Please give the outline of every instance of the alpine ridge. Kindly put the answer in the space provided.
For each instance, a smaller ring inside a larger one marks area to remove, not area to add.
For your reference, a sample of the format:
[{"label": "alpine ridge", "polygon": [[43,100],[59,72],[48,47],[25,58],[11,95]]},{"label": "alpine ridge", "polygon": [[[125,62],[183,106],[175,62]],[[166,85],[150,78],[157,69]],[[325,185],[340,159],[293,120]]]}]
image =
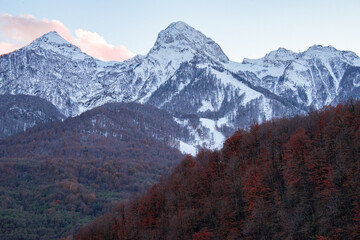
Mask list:
[{"label": "alpine ridge", "polygon": [[53,104],[67,117],[76,115],[109,102],[130,102],[147,103],[169,112],[177,123],[187,131],[190,137],[185,138],[181,136],[177,137],[178,146],[186,146],[193,153],[198,147],[221,148],[224,138],[230,136],[237,128],[246,128],[255,122],[260,123],[270,119],[304,114],[314,109],[319,109],[326,105],[339,103],[351,97],[358,99],[359,93],[360,59],[355,53],[348,51],[340,51],[331,46],[327,47],[316,45],[299,54],[283,48],[271,52],[259,59],[246,59],[241,63],[230,61],[217,43],[197,30],[183,22],[175,22],[160,32],[154,45],[146,56],[139,55],[124,62],[104,62],[89,56],[62,38],[55,32],[51,32],[37,39],[28,46],[0,57],[0,94],[24,94],[36,96],[47,100]]}]

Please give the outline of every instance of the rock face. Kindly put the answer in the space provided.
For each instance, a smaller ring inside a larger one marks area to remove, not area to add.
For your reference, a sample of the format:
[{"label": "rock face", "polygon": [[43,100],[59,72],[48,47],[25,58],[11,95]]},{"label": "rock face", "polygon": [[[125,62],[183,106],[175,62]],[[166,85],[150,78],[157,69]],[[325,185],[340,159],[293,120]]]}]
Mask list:
[{"label": "rock face", "polygon": [[47,101],[35,96],[17,95],[0,95],[0,139],[4,138],[23,131],[38,124],[59,121],[65,117],[58,111],[56,107]]},{"label": "rock face", "polygon": [[360,59],[354,52],[340,51],[332,47],[312,46],[306,52],[296,53],[282,48],[271,52],[261,59],[246,59],[241,63],[231,62],[215,42],[200,32],[182,22],[176,22],[160,32],[153,47],[146,56],[138,56],[123,62],[105,62],[92,58],[64,40],[55,32],[48,33],[36,40],[28,46],[9,54],[0,57],[0,94],[25,94],[38,96],[51,102],[66,116],[73,116],[109,102],[132,102],[147,103],[168,111],[180,125],[189,130],[190,136],[187,140],[179,138],[182,142],[194,146],[199,145],[211,148],[221,147],[221,136],[229,136],[238,128],[244,128],[255,122],[260,122],[274,118],[306,113],[310,109],[318,109],[328,104],[334,104],[345,100],[350,97],[359,98],[360,77]]}]

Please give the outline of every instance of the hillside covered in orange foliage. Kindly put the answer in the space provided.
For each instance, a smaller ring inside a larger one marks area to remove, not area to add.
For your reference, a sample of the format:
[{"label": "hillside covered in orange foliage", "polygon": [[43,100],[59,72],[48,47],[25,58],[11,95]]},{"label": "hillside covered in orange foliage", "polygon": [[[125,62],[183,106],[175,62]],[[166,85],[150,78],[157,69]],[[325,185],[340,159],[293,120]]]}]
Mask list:
[{"label": "hillside covered in orange foliage", "polygon": [[171,175],[152,187],[145,196],[129,203],[119,203],[112,213],[104,215],[81,229],[75,239],[235,239],[360,239],[360,102],[354,102],[350,100],[347,104],[327,107],[303,117],[298,116],[290,119],[280,119],[253,126],[247,131],[240,130],[227,140],[220,151],[202,151],[195,157],[188,156],[175,168]]}]

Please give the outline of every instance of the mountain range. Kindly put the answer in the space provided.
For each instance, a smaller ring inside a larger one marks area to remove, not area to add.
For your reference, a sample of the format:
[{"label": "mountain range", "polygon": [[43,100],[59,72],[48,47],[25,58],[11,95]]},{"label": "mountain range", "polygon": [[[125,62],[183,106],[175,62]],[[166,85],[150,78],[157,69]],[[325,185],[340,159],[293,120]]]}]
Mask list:
[{"label": "mountain range", "polygon": [[23,95],[37,96],[53,104],[64,117],[72,117],[107,103],[116,102],[134,102],[152,105],[168,112],[186,134],[177,135],[171,144],[177,146],[181,151],[194,154],[199,148],[204,147],[213,149],[221,147],[225,138],[231,136],[235,130],[276,118],[288,117],[318,109],[330,104],[334,105],[351,97],[358,99],[360,88],[360,59],[355,53],[348,51],[340,51],[331,46],[325,47],[316,45],[303,52],[297,53],[281,48],[271,52],[259,59],[244,59],[242,63],[230,61],[218,44],[197,30],[182,22],[175,22],[159,33],[155,43],[146,56],[138,55],[124,62],[105,62],[94,58],[84,53],[77,47],[68,42],[55,32],[50,32],[35,40],[30,45],[0,57],[0,94]]}]

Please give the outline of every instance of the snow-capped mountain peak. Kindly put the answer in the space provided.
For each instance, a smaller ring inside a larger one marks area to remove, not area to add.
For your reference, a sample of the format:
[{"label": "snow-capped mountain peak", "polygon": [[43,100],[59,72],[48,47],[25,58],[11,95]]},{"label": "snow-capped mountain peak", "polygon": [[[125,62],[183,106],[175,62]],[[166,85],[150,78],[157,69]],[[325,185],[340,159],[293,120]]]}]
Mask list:
[{"label": "snow-capped mountain peak", "polygon": [[296,59],[298,55],[298,54],[290,50],[288,50],[284,48],[279,48],[279,49],[272,51],[268,53],[263,57],[258,59],[250,59],[244,58],[243,63],[244,64],[249,64],[263,66],[267,67],[274,66],[278,67],[280,65],[278,64],[283,65],[290,61],[292,61]]},{"label": "snow-capped mountain peak", "polygon": [[341,51],[338,50],[331,46],[314,45],[310,47],[305,51],[300,54],[302,58],[315,58],[340,56],[341,55]]},{"label": "snow-capped mountain peak", "polygon": [[300,54],[301,57],[305,59],[322,59],[327,61],[330,59],[336,59],[347,62],[348,64],[355,65],[359,65],[359,58],[354,52],[348,51],[342,51],[337,49],[332,46],[331,46],[314,45],[310,47],[305,51]]},{"label": "snow-capped mountain peak", "polygon": [[312,46],[310,46],[307,51],[320,51],[324,52],[322,51],[333,52],[338,51],[337,49],[332,46],[328,45],[330,46],[314,45]]},{"label": "snow-capped mountain peak", "polygon": [[211,39],[207,37],[199,31],[191,27],[187,24],[180,21],[172,23],[164,30],[160,32],[153,48],[150,50],[149,55],[164,49],[175,51],[179,53],[189,52],[193,53],[199,53],[206,56],[211,58],[216,61],[225,62],[229,61],[229,60],[220,47],[220,46]]},{"label": "snow-capped mountain peak", "polygon": [[68,42],[55,31],[51,31],[36,39],[29,45],[24,48],[28,50],[33,50],[51,52],[58,54],[60,54],[66,57],[79,60],[83,60],[86,58],[91,58],[91,57],[84,53],[76,46]]},{"label": "snow-capped mountain peak", "polygon": [[31,49],[35,49],[40,48],[47,50],[51,50],[56,51],[60,48],[71,48],[72,51],[81,51],[79,48],[73,45],[60,36],[56,31],[51,31],[34,40],[30,45],[25,48]]},{"label": "snow-capped mountain peak", "polygon": [[278,50],[272,51],[267,54],[266,54],[264,58],[268,60],[275,61],[285,61],[294,60],[296,57],[297,55],[298,54],[290,50],[288,50],[284,48],[279,48]]},{"label": "snow-capped mountain peak", "polygon": [[63,38],[55,31],[51,31],[47,33],[33,41],[32,45],[33,44],[41,45],[44,44],[57,44],[61,45],[66,44],[71,44]]}]

